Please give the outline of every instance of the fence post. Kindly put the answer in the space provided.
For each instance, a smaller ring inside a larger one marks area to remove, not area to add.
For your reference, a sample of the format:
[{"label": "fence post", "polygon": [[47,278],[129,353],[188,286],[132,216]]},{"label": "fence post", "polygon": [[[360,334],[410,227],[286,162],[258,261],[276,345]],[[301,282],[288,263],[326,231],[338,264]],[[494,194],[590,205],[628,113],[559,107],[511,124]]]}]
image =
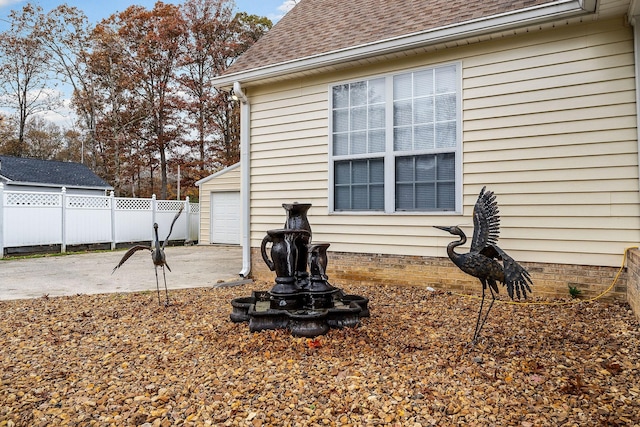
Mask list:
[{"label": "fence post", "polygon": [[66,187],[62,187],[61,192],[61,225],[62,233],[61,252],[64,253],[66,252]]},{"label": "fence post", "polygon": [[190,205],[189,196],[186,196],[185,201],[185,207],[184,207],[186,215],[186,236],[184,244],[185,246],[190,243]]},{"label": "fence post", "polygon": [[111,221],[111,250],[115,250],[116,248],[116,229],[115,218],[116,218],[115,214],[116,202],[115,197],[113,189],[110,193]]},{"label": "fence post", "polygon": [[0,259],[4,257],[4,223],[3,219],[4,213],[4,184],[0,181]]}]

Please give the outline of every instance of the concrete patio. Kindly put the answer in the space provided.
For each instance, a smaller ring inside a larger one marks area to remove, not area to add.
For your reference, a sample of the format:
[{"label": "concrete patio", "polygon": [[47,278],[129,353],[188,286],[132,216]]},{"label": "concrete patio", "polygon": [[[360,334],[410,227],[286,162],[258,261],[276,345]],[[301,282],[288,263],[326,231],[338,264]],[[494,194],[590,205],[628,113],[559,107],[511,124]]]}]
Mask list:
[{"label": "concrete patio", "polygon": [[[149,252],[144,250],[136,253],[121,267],[112,274],[113,269],[124,254],[125,249],[109,252],[93,252],[20,259],[0,259],[0,300],[8,300],[69,295],[144,291],[156,289],[154,269]],[[222,283],[236,282],[242,279],[238,274],[242,266],[242,255],[240,246],[223,245],[199,246],[170,246],[165,249],[168,264],[172,272],[166,271],[168,290],[197,287],[218,286]],[[161,289],[163,286],[162,271],[158,271]]]}]

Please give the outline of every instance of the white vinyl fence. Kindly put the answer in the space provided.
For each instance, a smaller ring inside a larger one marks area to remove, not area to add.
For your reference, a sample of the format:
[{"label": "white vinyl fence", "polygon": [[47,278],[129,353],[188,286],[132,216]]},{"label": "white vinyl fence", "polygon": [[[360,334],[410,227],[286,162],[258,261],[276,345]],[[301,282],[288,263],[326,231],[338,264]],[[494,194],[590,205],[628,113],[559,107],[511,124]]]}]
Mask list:
[{"label": "white vinyl fence", "polygon": [[167,236],[173,218],[182,205],[184,209],[174,226],[170,240],[198,241],[199,232],[199,203],[189,203],[188,196],[185,201],[173,200],[156,200],[155,195],[151,198],[126,198],[114,197],[113,192],[108,196],[97,196],[66,194],[64,187],[60,193],[9,191],[0,182],[0,257],[4,256],[5,248],[33,246],[61,245],[61,251],[65,252],[68,245],[88,245],[109,243],[112,250],[119,243],[150,241],[154,238],[153,223],[157,222],[159,226],[159,238],[162,242]]}]

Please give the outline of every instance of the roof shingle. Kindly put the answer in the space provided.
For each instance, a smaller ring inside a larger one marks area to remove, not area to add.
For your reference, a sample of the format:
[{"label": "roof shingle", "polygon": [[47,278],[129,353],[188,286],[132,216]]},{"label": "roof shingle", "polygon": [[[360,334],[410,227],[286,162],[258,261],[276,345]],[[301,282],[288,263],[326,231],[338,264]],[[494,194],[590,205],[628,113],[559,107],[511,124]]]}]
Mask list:
[{"label": "roof shingle", "polygon": [[434,29],[558,1],[559,0],[487,0],[471,2],[467,0],[302,0],[232,65],[225,74],[230,74],[341,50],[349,47],[358,46]]},{"label": "roof shingle", "polygon": [[112,189],[112,187],[93,172],[86,166],[80,163],[44,160],[29,158],[22,158],[10,156],[0,156],[0,176],[4,177],[11,181],[24,183],[43,184],[47,184],[55,186],[78,187],[84,187],[104,189]]}]

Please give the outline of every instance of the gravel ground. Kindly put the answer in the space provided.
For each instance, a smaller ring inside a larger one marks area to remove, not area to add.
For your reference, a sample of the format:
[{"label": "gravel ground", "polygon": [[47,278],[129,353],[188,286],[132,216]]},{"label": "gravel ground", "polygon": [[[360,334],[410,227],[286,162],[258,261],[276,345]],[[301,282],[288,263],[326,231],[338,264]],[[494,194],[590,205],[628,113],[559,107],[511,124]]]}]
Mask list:
[{"label": "gravel ground", "polygon": [[477,345],[469,345],[480,300],[419,288],[396,287],[344,287],[345,292],[370,297],[371,318],[363,319],[361,327],[336,330],[314,340],[293,337],[285,331],[249,332],[247,324],[234,324],[229,320],[230,300],[268,286],[255,284],[225,288],[201,288],[169,291],[173,303],[169,307],[159,306],[154,292],[49,297],[1,302],[0,367],[0,426],[114,426],[231,425],[243,426],[372,425],[407,426],[640,426],[640,329],[628,305],[620,303],[586,302],[563,305],[495,305]]}]

